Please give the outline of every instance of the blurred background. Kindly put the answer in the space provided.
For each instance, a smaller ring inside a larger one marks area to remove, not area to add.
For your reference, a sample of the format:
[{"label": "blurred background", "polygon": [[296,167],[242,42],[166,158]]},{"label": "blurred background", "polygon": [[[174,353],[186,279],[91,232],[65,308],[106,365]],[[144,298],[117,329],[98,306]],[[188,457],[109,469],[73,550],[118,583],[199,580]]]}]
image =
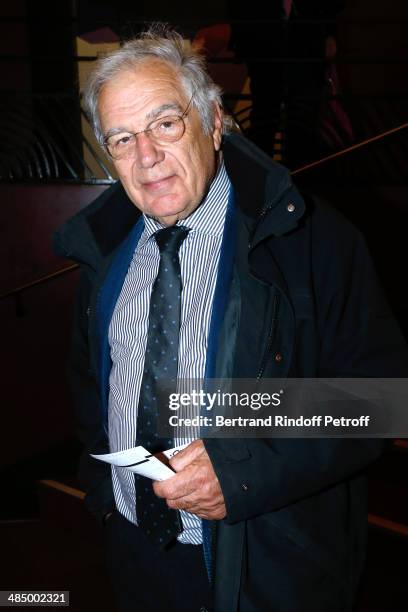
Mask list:
[{"label": "blurred background", "polygon": [[[386,293],[404,334],[408,336],[408,297],[405,289],[408,206],[408,5],[406,0],[311,0],[281,1],[207,0],[201,5],[183,0],[147,2],[124,0],[67,0],[52,1],[2,0],[0,9],[0,197],[2,209],[0,232],[0,308],[2,324],[2,416],[0,458],[0,512],[1,556],[0,590],[70,590],[72,610],[115,610],[105,573],[101,533],[85,510],[75,474],[79,450],[65,374],[65,366],[77,269],[52,254],[52,234],[65,220],[93,200],[115,180],[114,170],[95,141],[81,108],[79,91],[97,56],[115,48],[152,21],[167,21],[203,49],[212,75],[224,90],[224,104],[242,130],[275,160],[288,166],[299,186],[325,197],[354,222],[365,235]],[[356,612],[377,612],[407,608],[408,592],[405,569],[408,558],[408,439],[392,440],[384,457],[369,469],[369,537],[366,570]]]}]

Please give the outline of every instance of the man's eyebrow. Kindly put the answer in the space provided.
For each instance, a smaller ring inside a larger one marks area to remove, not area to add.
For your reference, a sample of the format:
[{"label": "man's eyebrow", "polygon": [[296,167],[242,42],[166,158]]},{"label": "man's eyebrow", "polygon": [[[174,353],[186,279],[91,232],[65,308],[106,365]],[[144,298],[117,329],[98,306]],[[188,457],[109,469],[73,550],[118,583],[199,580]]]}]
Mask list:
[{"label": "man's eyebrow", "polygon": [[[176,103],[166,103],[151,111],[147,114],[145,118],[148,122],[153,120],[157,118],[165,112],[170,111],[168,110],[176,111],[181,113],[182,111],[180,104]],[[109,129],[104,136],[104,140],[108,140],[110,137],[120,133],[130,133],[128,128],[119,126],[114,128]]]},{"label": "man's eyebrow", "polygon": [[182,110],[180,104],[176,103],[166,103],[168,104],[164,104],[157,108],[151,111],[146,115],[146,119],[149,120],[153,120],[158,117],[163,113],[169,110],[172,110],[182,112]]},{"label": "man's eyebrow", "polygon": [[128,129],[124,127],[115,127],[117,128],[112,128],[107,131],[104,135],[104,141],[108,140],[111,136],[122,133],[130,133]]}]

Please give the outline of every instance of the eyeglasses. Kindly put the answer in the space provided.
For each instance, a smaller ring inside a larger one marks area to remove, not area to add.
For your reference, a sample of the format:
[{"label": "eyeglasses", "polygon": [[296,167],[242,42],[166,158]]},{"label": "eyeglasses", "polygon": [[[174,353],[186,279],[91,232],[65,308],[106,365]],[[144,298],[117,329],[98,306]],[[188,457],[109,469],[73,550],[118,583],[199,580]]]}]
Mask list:
[{"label": "eyeglasses", "polygon": [[193,94],[184,112],[180,115],[171,115],[162,117],[149,123],[146,129],[135,133],[129,132],[123,132],[110,136],[104,140],[104,145],[111,158],[115,160],[130,159],[134,158],[136,141],[139,134],[146,134],[152,142],[159,145],[171,143],[175,142],[181,139],[185,131],[185,124],[184,119],[188,114],[194,94]]}]

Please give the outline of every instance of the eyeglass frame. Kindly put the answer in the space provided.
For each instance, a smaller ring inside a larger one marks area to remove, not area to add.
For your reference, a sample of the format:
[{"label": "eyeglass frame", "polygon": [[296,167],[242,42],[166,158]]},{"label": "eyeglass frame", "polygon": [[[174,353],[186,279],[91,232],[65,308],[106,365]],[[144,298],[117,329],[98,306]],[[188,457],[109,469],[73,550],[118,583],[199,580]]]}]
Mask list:
[{"label": "eyeglass frame", "polygon": [[[186,108],[181,115],[165,115],[164,117],[160,117],[151,121],[145,129],[137,132],[125,131],[123,132],[135,137],[135,144],[137,140],[136,137],[141,134],[153,131],[149,126],[158,121],[162,121],[169,117],[177,117],[178,120],[181,120],[184,129],[180,137],[175,140],[168,142],[170,143],[174,142],[178,142],[184,135],[186,127],[185,124],[184,119],[188,114],[191,109],[191,104],[194,97],[194,92],[191,96]],[[107,140],[113,136],[111,135],[103,140],[103,146],[111,159],[114,160],[120,159],[115,157],[109,152]],[[152,137],[148,136],[149,140]]]}]

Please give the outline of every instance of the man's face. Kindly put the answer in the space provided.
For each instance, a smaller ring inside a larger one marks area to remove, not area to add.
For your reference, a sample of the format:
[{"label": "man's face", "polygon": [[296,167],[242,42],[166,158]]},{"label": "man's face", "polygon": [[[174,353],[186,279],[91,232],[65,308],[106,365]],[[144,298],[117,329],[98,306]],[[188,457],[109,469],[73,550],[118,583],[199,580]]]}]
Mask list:
[{"label": "man's face", "polygon": [[[215,107],[213,132],[204,136],[198,111],[192,105],[185,119],[185,132],[179,141],[159,145],[153,142],[148,133],[138,134],[131,159],[122,159],[113,161],[119,177],[131,201],[143,212],[158,219],[163,225],[171,225],[191,214],[202,201],[214,176],[216,168],[216,153],[221,147],[221,113],[219,108]],[[157,60],[147,60],[140,67],[122,72],[102,88],[98,103],[99,115],[104,136],[118,130],[135,133],[144,130],[153,119],[171,115],[182,115],[190,102],[176,72],[170,64]]]}]

